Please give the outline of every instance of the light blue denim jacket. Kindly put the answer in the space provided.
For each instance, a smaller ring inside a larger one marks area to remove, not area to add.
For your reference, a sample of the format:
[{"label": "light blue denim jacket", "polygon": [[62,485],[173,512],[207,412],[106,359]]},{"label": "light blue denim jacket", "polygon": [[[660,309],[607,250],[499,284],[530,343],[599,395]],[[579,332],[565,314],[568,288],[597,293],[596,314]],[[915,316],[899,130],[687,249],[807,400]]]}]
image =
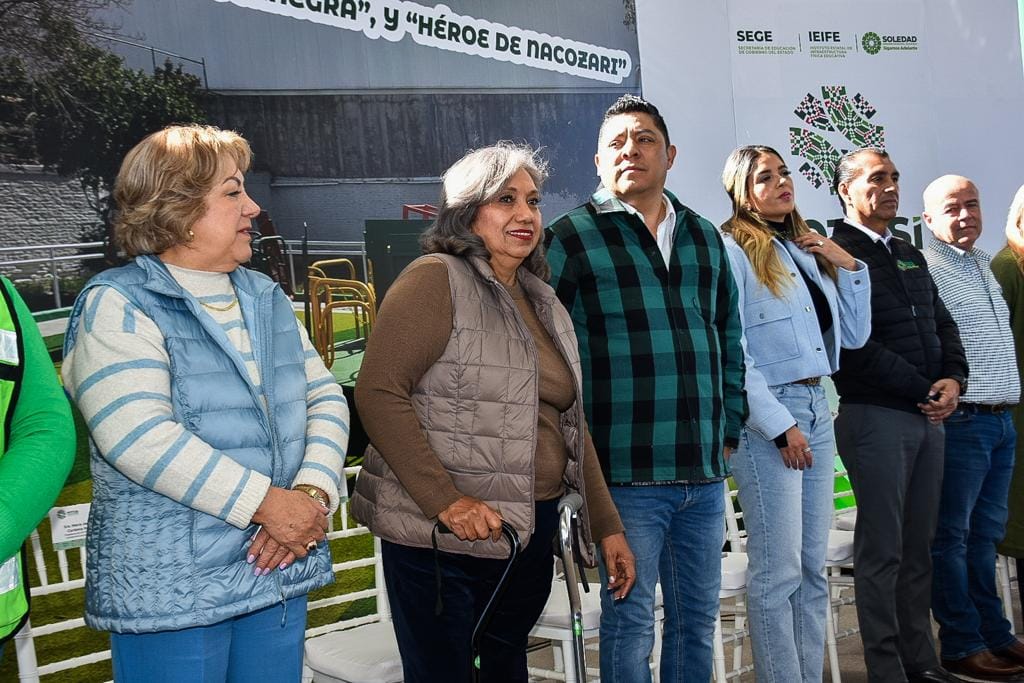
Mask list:
[{"label": "light blue denim jacket", "polygon": [[[821,273],[812,254],[804,252],[793,242],[774,239],[773,246],[795,284],[778,297],[759,281],[745,253],[729,234],[724,239],[739,293],[746,370],[745,383],[749,407],[749,416],[745,426],[755,430],[767,439],[773,439],[797,422],[769,388],[802,379],[830,375],[839,369],[839,348],[859,348],[867,342],[871,328],[870,281],[866,264],[859,260],[857,271],[838,269],[838,283]],[[830,333],[823,339],[812,300],[797,267],[819,286],[828,301],[833,321]]]}]

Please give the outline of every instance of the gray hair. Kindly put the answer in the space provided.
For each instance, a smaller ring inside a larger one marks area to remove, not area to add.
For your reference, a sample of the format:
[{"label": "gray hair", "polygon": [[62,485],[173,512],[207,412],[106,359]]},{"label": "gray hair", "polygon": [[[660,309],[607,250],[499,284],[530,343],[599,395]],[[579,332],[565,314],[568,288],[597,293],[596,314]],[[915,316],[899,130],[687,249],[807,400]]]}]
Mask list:
[{"label": "gray hair", "polygon": [[856,177],[858,169],[855,163],[857,157],[865,153],[872,153],[884,158],[889,158],[889,154],[883,148],[875,146],[865,146],[844,153],[838,160],[833,179],[833,191],[837,196],[844,214],[846,215],[847,208],[839,191],[840,184],[848,183]]},{"label": "gray hair", "polygon": [[[488,260],[491,256],[482,239],[471,231],[478,208],[494,199],[517,172],[524,169],[531,177],[539,190],[547,177],[547,166],[535,150],[528,146],[502,141],[490,146],[471,151],[451,166],[442,176],[442,189],[437,220],[421,235],[420,242],[424,254],[443,253],[469,258],[475,256]],[[551,273],[544,253],[543,238],[522,263],[530,272],[546,281]]]}]

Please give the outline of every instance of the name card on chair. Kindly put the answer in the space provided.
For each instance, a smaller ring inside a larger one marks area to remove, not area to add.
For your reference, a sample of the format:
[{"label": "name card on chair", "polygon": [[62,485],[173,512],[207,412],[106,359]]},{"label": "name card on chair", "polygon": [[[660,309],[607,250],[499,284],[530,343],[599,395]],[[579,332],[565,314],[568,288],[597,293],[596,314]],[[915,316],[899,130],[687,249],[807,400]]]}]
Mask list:
[{"label": "name card on chair", "polygon": [[84,547],[86,538],[90,503],[54,507],[48,512],[51,527],[53,546],[56,551],[66,550],[77,547]]}]

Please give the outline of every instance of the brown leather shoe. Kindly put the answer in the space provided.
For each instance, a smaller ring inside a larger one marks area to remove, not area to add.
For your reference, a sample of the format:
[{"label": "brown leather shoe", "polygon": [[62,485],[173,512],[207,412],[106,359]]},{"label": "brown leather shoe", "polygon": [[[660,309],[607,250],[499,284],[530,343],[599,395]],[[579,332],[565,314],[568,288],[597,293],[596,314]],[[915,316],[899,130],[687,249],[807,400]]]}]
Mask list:
[{"label": "brown leather shoe", "polygon": [[1013,643],[1008,647],[993,651],[997,656],[1010,662],[1024,666],[1024,642],[1016,638]]},{"label": "brown leather shoe", "polygon": [[1024,681],[1024,666],[1006,660],[996,656],[990,651],[984,650],[964,658],[956,660],[943,660],[942,664],[948,671],[974,680],[989,681]]}]

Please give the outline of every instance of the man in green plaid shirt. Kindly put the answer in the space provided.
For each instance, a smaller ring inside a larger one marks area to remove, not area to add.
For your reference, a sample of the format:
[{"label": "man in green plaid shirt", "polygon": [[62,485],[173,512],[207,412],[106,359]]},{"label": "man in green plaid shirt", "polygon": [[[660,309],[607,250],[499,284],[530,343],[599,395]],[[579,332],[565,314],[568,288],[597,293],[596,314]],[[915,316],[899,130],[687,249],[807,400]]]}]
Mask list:
[{"label": "man in green plaid shirt", "polygon": [[[595,446],[637,562],[637,582],[628,597],[615,603],[608,591],[602,591],[601,679],[607,683],[651,681],[647,662],[653,646],[655,589],[660,574],[664,598],[665,618],[661,681],[706,681],[711,679],[713,631],[719,603],[726,461],[737,442],[747,413],[738,296],[720,235],[708,221],[681,204],[663,185],[676,153],[657,107],[628,94],[613,104],[602,121],[595,161],[602,185],[588,203],[555,220],[548,228],[548,257],[552,270],[551,285],[572,316],[580,345],[585,408]],[[612,581],[602,563],[602,580]]]}]

